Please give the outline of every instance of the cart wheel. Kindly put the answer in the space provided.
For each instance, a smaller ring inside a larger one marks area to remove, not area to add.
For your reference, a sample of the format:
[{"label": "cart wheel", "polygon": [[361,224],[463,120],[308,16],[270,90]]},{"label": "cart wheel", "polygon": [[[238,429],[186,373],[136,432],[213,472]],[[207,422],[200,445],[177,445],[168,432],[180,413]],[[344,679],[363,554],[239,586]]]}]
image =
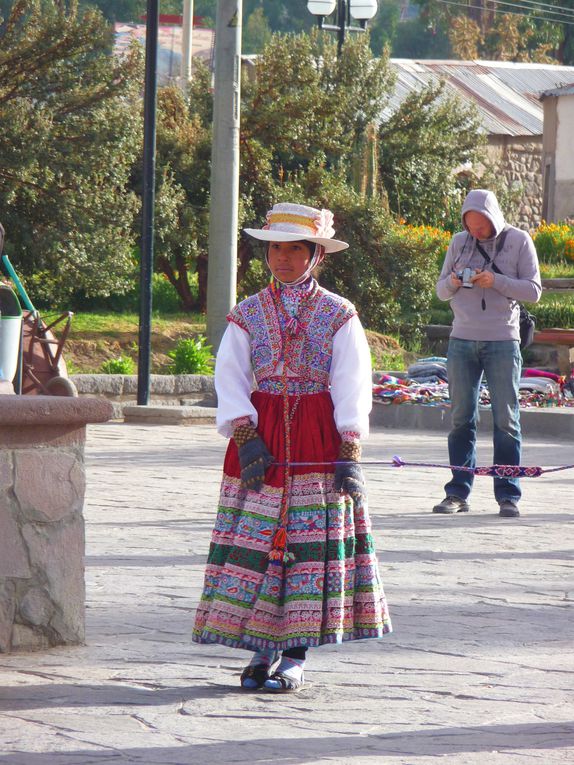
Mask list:
[{"label": "cart wheel", "polygon": [[77,389],[74,383],[67,378],[59,376],[52,378],[46,382],[45,386],[50,395],[56,396],[77,397],[78,393]]}]

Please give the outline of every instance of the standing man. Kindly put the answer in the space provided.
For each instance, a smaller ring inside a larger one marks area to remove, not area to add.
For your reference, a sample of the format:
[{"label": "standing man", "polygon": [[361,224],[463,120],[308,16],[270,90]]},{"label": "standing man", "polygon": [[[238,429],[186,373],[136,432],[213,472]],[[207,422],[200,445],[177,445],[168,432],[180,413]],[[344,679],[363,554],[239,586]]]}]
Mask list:
[{"label": "standing man", "polygon": [[[495,194],[490,191],[477,189],[469,192],[462,206],[463,231],[453,235],[436,288],[438,298],[449,301],[454,315],[447,356],[447,366],[452,418],[452,428],[448,437],[450,465],[471,468],[476,467],[476,435],[479,393],[482,376],[486,377],[491,402],[493,421],[494,464],[519,466],[521,457],[521,435],[518,390],[522,361],[519,342],[519,301],[537,302],[541,294],[541,282],[537,255],[533,241],[528,233],[506,224]],[[453,469],[451,479],[445,486],[446,497],[432,509],[434,513],[469,512],[468,500],[474,479],[474,472]],[[502,517],[518,517],[521,492],[518,478],[494,477],[494,494]]]}]

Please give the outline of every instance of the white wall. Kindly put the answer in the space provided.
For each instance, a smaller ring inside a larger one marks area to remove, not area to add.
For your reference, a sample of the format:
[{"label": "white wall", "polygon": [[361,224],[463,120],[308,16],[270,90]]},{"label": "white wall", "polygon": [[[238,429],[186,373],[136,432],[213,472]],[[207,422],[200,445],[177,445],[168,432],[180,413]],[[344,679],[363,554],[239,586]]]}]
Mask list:
[{"label": "white wall", "polygon": [[574,218],[574,153],[572,149],[572,142],[574,134],[574,95],[563,95],[558,98],[557,109],[557,123],[555,169],[554,216],[555,221]]},{"label": "white wall", "polygon": [[572,143],[574,135],[574,95],[563,96],[558,97],[557,109],[558,125],[557,124],[556,161],[556,180],[563,181],[570,180],[574,180],[574,153],[572,149]]}]

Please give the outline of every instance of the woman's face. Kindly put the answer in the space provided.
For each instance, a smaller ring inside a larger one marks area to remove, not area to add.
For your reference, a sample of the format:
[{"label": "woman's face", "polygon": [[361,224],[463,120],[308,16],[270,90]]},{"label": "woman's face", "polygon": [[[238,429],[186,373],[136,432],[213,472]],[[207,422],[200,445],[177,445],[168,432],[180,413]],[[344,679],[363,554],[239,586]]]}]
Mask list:
[{"label": "woman's face", "polygon": [[293,242],[270,242],[268,249],[268,254],[267,258],[270,270],[275,278],[282,282],[287,283],[293,282],[303,275],[309,266],[313,254],[305,243],[301,241],[295,241]]}]

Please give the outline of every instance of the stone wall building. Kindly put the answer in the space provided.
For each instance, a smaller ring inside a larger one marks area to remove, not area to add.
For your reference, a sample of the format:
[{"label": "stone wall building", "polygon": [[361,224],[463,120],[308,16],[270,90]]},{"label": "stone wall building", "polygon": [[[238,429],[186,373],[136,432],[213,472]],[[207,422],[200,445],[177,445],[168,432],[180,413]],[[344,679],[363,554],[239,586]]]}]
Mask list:
[{"label": "stone wall building", "polygon": [[[527,230],[536,227],[545,216],[544,204],[543,139],[544,109],[541,97],[544,92],[574,82],[574,67],[547,64],[474,61],[446,61],[390,59],[397,76],[397,87],[387,109],[391,113],[411,91],[445,80],[447,96],[457,95],[464,103],[472,104],[477,108],[487,140],[489,158],[501,176],[507,180],[508,186],[521,191],[518,209],[509,218],[511,223]],[[472,168],[473,172],[480,174],[480,168]]]}]

